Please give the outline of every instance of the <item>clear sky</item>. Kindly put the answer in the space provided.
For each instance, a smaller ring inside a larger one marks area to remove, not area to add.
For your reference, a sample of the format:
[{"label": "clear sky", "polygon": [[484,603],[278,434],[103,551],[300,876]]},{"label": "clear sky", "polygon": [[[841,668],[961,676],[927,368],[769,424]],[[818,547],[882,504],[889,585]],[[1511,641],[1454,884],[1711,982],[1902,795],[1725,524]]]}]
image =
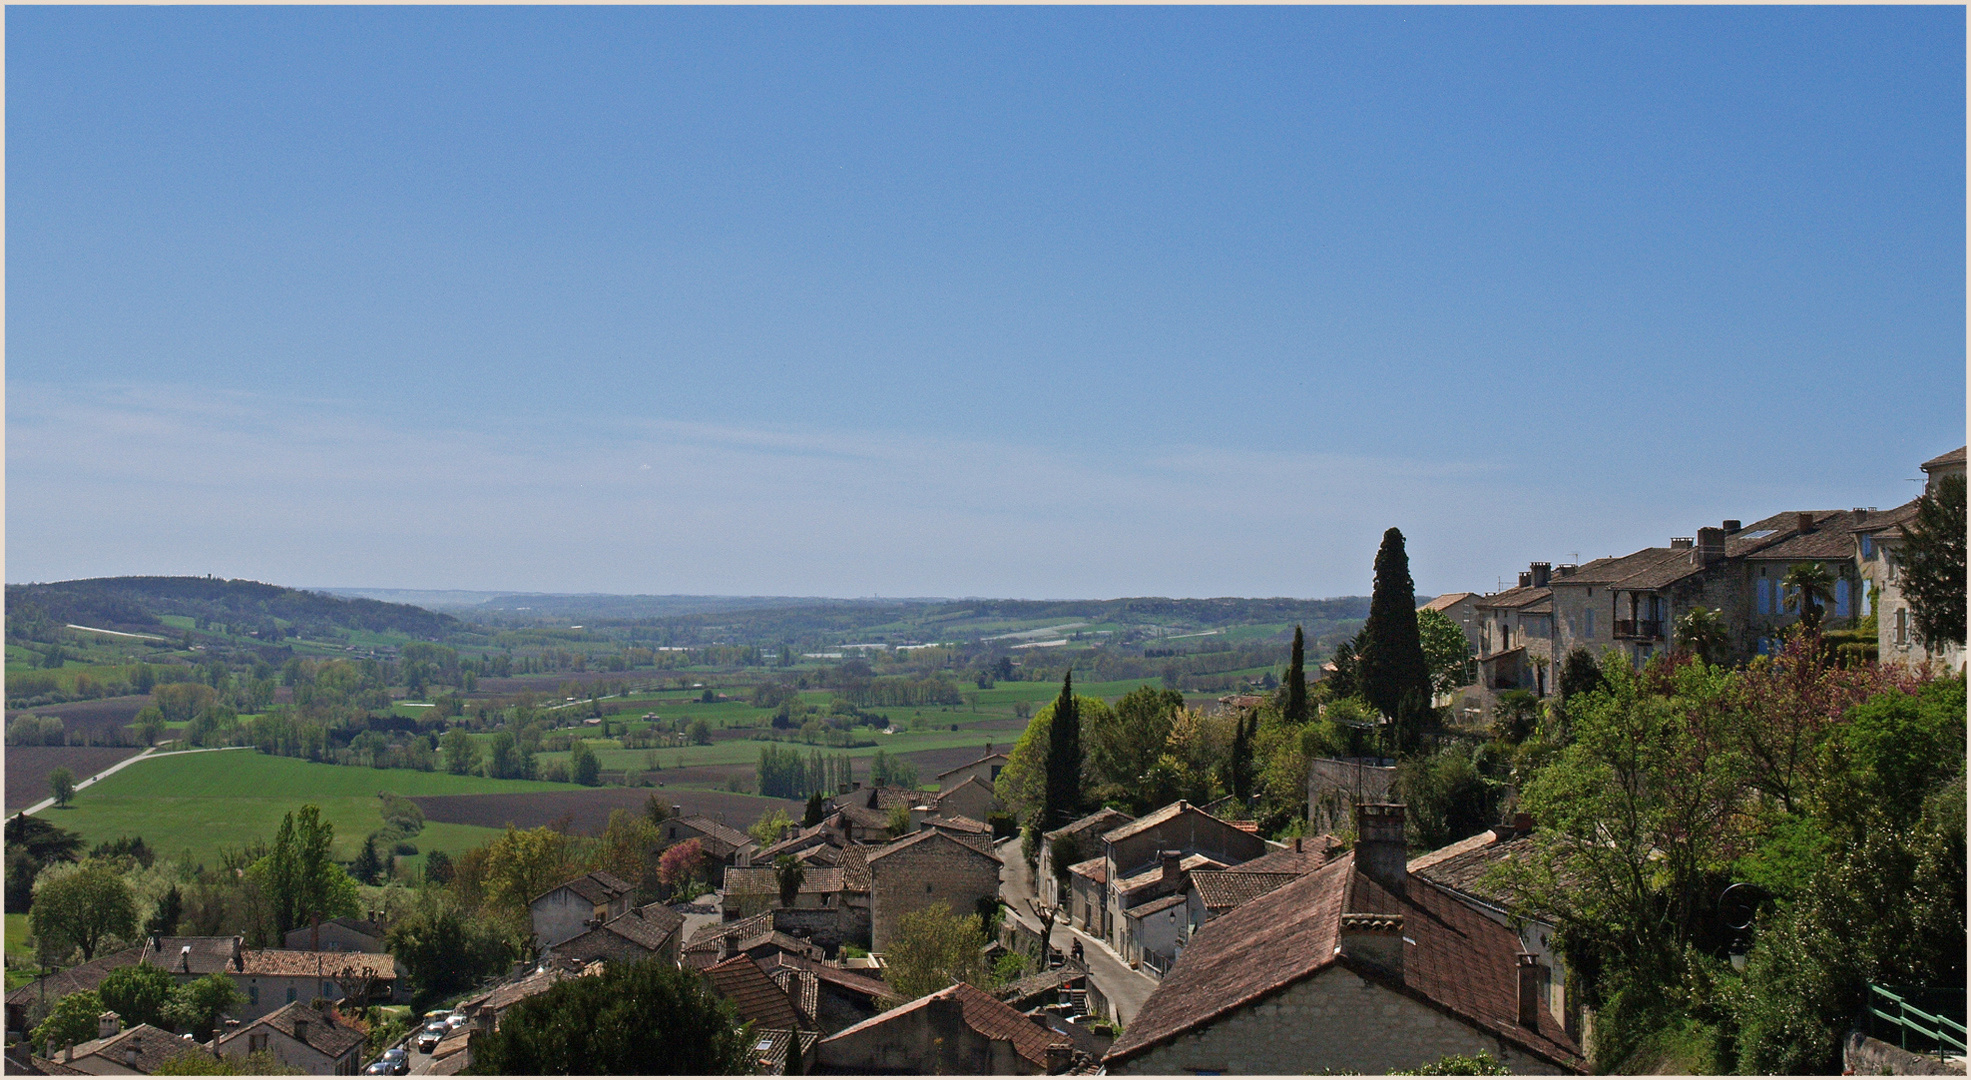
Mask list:
[{"label": "clear sky", "polygon": [[14,8],[6,23],[7,581],[141,573],[208,573],[298,585],[677,593],[1062,597],[1365,594],[1381,530],[1404,529],[1419,590],[1491,589],[1533,560],[1590,559],[1785,510],[1897,504],[1916,494],[1917,462],[1965,443],[1965,10],[1958,8]]}]

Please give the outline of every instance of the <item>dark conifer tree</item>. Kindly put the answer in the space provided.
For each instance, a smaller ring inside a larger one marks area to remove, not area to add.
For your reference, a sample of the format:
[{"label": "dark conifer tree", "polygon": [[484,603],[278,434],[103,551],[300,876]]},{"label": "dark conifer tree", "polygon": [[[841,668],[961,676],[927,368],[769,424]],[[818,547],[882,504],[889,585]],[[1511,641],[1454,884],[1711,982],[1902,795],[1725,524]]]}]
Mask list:
[{"label": "dark conifer tree", "polygon": [[1072,822],[1077,817],[1080,804],[1080,780],[1082,756],[1078,710],[1072,687],[1072,671],[1066,675],[1050,721],[1042,821],[1041,830],[1050,830]]},{"label": "dark conifer tree", "polygon": [[1298,726],[1304,725],[1308,718],[1307,690],[1304,669],[1304,636],[1302,627],[1297,624],[1293,637],[1290,662],[1286,680],[1286,699],[1284,709],[1284,718],[1288,723]]},{"label": "dark conifer tree", "polygon": [[809,828],[820,824],[825,814],[825,806],[821,793],[818,789],[810,795],[803,818],[803,826]]},{"label": "dark conifer tree", "polygon": [[[1423,654],[1417,620],[1414,583],[1410,575],[1404,537],[1397,528],[1387,529],[1375,561],[1375,575],[1370,611],[1358,650],[1359,692],[1383,715],[1412,723],[1417,719],[1415,704],[1419,697],[1427,705],[1431,694],[1428,667]],[[1408,746],[1410,731],[1398,732],[1401,745]]]}]

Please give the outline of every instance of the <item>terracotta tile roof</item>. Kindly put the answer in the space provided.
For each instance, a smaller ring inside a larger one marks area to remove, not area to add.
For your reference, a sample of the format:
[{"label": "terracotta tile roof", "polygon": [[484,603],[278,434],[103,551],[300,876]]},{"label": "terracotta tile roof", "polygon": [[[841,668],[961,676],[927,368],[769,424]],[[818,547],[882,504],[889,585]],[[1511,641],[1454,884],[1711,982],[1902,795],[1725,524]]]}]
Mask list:
[{"label": "terracotta tile roof", "polygon": [[775,966],[768,970],[769,977],[789,996],[805,1025],[815,1025],[818,1008],[819,981],[812,971],[793,967]]},{"label": "terracotta tile roof", "polygon": [[680,824],[699,832],[705,840],[712,841],[707,845],[719,857],[748,847],[757,848],[758,844],[745,832],[701,815],[693,815],[674,819]]},{"label": "terracotta tile roof", "polygon": [[545,970],[537,970],[502,984],[483,994],[460,1003],[458,1008],[471,1014],[482,1008],[490,1008],[497,1014],[521,1001],[546,991],[565,979],[579,977],[559,966],[550,966]]},{"label": "terracotta tile roof", "polygon": [[[1156,885],[1164,879],[1161,863],[1152,863],[1132,875],[1116,879],[1116,892],[1125,895],[1136,890]],[[1178,868],[1183,874],[1198,870],[1221,870],[1226,868],[1224,864],[1201,854],[1192,854],[1179,859]]]},{"label": "terracotta tile roof", "polygon": [[[165,1061],[187,1049],[198,1049],[196,1044],[144,1022],[112,1036],[75,1044],[70,1068],[76,1067],[85,1056],[94,1055],[115,1065],[117,1072],[154,1073]],[[80,1072],[90,1072],[88,1065],[82,1065]],[[128,1055],[134,1051],[134,1065],[130,1062]]]},{"label": "terracotta tile roof", "polygon": [[1231,867],[1233,871],[1253,873],[1291,872],[1295,874],[1309,872],[1322,866],[1338,853],[1339,843],[1328,833],[1299,839],[1300,848],[1296,849],[1292,844]]},{"label": "terracotta tile roof", "polygon": [[[80,1070],[53,1060],[30,1054],[31,1071],[22,1070],[27,1074],[56,1075],[91,1075]],[[10,1066],[19,1064],[13,1059],[9,1059]],[[9,1068],[7,1074],[12,1074],[16,1070]]]},{"label": "terracotta tile roof", "polygon": [[1009,761],[1008,755],[1002,752],[993,752],[971,762],[956,767],[937,774],[938,780],[960,771],[996,761],[1003,765]]},{"label": "terracotta tile roof", "polygon": [[271,1013],[245,1024],[218,1040],[222,1048],[230,1045],[257,1027],[264,1026],[274,1029],[291,1038],[296,1038],[296,1021],[306,1021],[306,1036],[296,1039],[331,1058],[338,1058],[366,1042],[365,1033],[353,1027],[338,1023],[328,1014],[298,1001],[289,1003]]},{"label": "terracotta tile roof", "polygon": [[469,1054],[456,1053],[441,1059],[434,1059],[433,1063],[423,1075],[458,1075],[471,1065]]},{"label": "terracotta tile roof", "polygon": [[[654,952],[662,948],[667,940],[682,928],[684,918],[660,905],[648,905],[645,909],[629,912],[605,923],[598,931],[613,934]],[[651,908],[656,908],[656,913],[649,913]]]},{"label": "terracotta tile roof", "polygon": [[983,822],[958,814],[936,814],[924,816],[922,823],[954,831],[973,833],[991,833],[990,827]]},{"label": "terracotta tile roof", "polygon": [[442,1039],[433,1049],[430,1056],[435,1061],[449,1057],[468,1048],[471,1030],[462,1029],[451,1034]]},{"label": "terracotta tile roof", "polygon": [[1866,528],[1869,520],[1882,516],[1879,512],[1851,511],[1814,512],[1814,529],[1806,533],[1797,532],[1748,557],[1760,560],[1793,561],[1812,560],[1848,560],[1854,557],[1852,532],[1858,528]]},{"label": "terracotta tile roof", "polygon": [[736,934],[742,939],[762,936],[773,931],[773,915],[768,912],[730,922],[713,924],[702,927],[687,939],[686,948],[694,950],[709,946],[715,948],[720,940],[729,934]]},{"label": "terracotta tile roof", "polygon": [[228,970],[232,965],[233,950],[240,939],[230,936],[182,936],[148,939],[144,946],[144,962],[175,973],[201,975]]},{"label": "terracotta tile roof", "polygon": [[1479,594],[1468,592],[1456,592],[1442,595],[1434,599],[1418,610],[1446,611],[1468,597],[1477,598]]},{"label": "terracotta tile roof", "polygon": [[[1337,964],[1390,989],[1430,1005],[1558,1065],[1575,1070],[1583,1066],[1579,1048],[1543,1009],[1533,1031],[1517,1024],[1517,934],[1427,880],[1411,878],[1403,896],[1395,895],[1356,871],[1352,852],[1203,926],[1104,1060],[1115,1063],[1198,1028]],[[1343,911],[1395,913],[1404,917],[1404,975],[1399,984],[1378,969],[1338,955]]]},{"label": "terracotta tile roof", "polygon": [[1124,910],[1124,915],[1131,918],[1141,919],[1177,906],[1181,906],[1187,903],[1187,895],[1180,892],[1160,897]]},{"label": "terracotta tile roof", "polygon": [[1249,872],[1238,869],[1223,871],[1201,871],[1191,875],[1191,884],[1197,891],[1203,904],[1208,910],[1221,911],[1228,910],[1291,882],[1303,875],[1295,872]]},{"label": "terracotta tile roof", "polygon": [[[777,870],[772,867],[732,868],[727,871],[724,890],[728,895],[778,895],[779,889]],[[797,894],[825,895],[841,892],[844,873],[838,868],[804,867],[804,875]]]},{"label": "terracotta tile roof", "polygon": [[788,1051],[798,1037],[801,1053],[805,1056],[811,1054],[814,1044],[821,1037],[817,1031],[803,1031],[797,1032],[784,1029],[757,1029],[753,1042],[753,1052],[759,1072],[766,1075],[781,1075],[786,1073]]},{"label": "terracotta tile roof", "polygon": [[1047,1068],[1047,1051],[1050,1046],[1072,1046],[1068,1040],[1044,1028],[985,992],[965,983],[956,983],[945,989],[901,1005],[836,1033],[830,1039],[841,1039],[885,1024],[903,1015],[923,1008],[932,1000],[954,1000],[958,1002],[964,1024],[989,1039],[1009,1041],[1020,1057],[1035,1065],[1044,1073]]},{"label": "terracotta tile roof", "polygon": [[1955,450],[1950,451],[1922,463],[1920,467],[1927,472],[1950,465],[1964,465],[1966,461],[1966,447],[1961,447]]},{"label": "terracotta tile roof", "polygon": [[595,871],[564,882],[529,900],[531,904],[562,889],[567,889],[589,903],[597,905],[606,904],[632,891],[633,887],[606,871]]},{"label": "terracotta tile roof", "polygon": [[1489,830],[1412,860],[1409,865],[1410,873],[1485,902],[1503,907],[1518,907],[1518,898],[1490,879],[1489,872],[1495,867],[1532,855],[1536,849],[1531,835],[1520,835],[1501,840],[1496,832]]},{"label": "terracotta tile roof", "polygon": [[717,992],[733,1001],[741,1019],[768,1028],[797,1029],[802,1022],[789,995],[749,956],[738,955],[704,969],[703,973],[712,983]]},{"label": "terracotta tile roof", "polygon": [[867,860],[869,849],[863,845],[849,845],[842,850],[839,866],[843,876],[842,887],[845,892],[867,894],[871,889]]},{"label": "terracotta tile roof", "polygon": [[1071,865],[1069,871],[1071,875],[1085,877],[1091,880],[1094,884],[1102,885],[1107,883],[1107,861],[1105,857],[1096,857]]},{"label": "terracotta tile roof", "polygon": [[1496,609],[1507,610],[1518,609],[1547,600],[1552,596],[1550,587],[1536,587],[1524,586],[1481,597],[1474,602],[1474,607],[1480,609]]},{"label": "terracotta tile roof", "polygon": [[891,991],[886,983],[863,974],[821,964],[810,969],[819,981],[843,990],[875,1000],[890,995]]},{"label": "terracotta tile roof", "polygon": [[[916,789],[890,786],[867,788],[835,796],[829,802],[835,809],[846,810],[852,807],[877,810],[886,812],[898,806],[909,808],[922,804],[926,799],[934,797],[931,793]],[[872,794],[875,798],[875,806],[869,805]]]},{"label": "terracotta tile roof", "polygon": [[385,980],[394,980],[397,976],[394,957],[386,953],[373,953],[271,949],[248,949],[243,952],[243,974],[250,976],[296,976],[338,979],[362,975]]},{"label": "terracotta tile roof", "polygon": [[1863,511],[1861,516],[1849,530],[1858,533],[1870,533],[1887,530],[1904,523],[1914,520],[1918,507],[1918,500],[1912,500],[1904,504],[1887,510],[1872,511]]},{"label": "terracotta tile roof", "polygon": [[1040,996],[1055,993],[1062,987],[1087,977],[1087,970],[1070,960],[1058,967],[1042,972],[1038,972],[1002,986],[993,992],[995,997],[1015,1008],[1031,1007],[1021,1003],[1027,1003]]},{"label": "terracotta tile roof", "polygon": [[47,1000],[52,1001],[71,993],[95,989],[111,971],[140,963],[145,955],[144,947],[138,946],[97,957],[89,962],[71,967],[42,979],[29,982],[6,995],[7,1004],[28,1005],[34,1003],[45,993]]},{"label": "terracotta tile roof", "polygon": [[1102,833],[1100,839],[1108,843],[1118,842],[1174,819],[1188,812],[1204,812],[1188,802],[1181,800],[1165,806],[1131,822]]},{"label": "terracotta tile roof", "polygon": [[866,860],[872,864],[908,848],[924,843],[945,842],[975,853],[996,863],[1001,863],[1000,858],[993,851],[966,844],[948,834],[935,829],[926,829],[875,848],[866,853]]}]

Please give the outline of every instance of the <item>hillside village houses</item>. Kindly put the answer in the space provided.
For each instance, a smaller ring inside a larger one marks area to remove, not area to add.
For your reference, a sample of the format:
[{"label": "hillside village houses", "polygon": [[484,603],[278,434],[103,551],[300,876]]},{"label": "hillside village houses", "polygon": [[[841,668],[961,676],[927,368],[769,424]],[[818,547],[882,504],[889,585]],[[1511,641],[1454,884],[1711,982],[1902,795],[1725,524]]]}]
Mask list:
[{"label": "hillside village houses", "polygon": [[[1429,602],[1465,627],[1479,664],[1478,698],[1488,704],[1503,690],[1528,690],[1542,697],[1554,692],[1558,662],[1578,647],[1597,655],[1613,648],[1639,664],[1670,649],[1677,620],[1699,606],[1721,612],[1733,657],[1740,660],[1774,651],[1784,628],[1800,620],[1797,599],[1782,583],[1790,568],[1803,562],[1822,565],[1832,582],[1832,602],[1825,604],[1824,625],[1840,626],[1877,614],[1879,656],[1885,661],[1963,666],[1963,649],[1954,647],[1933,655],[1917,640],[1897,582],[1896,550],[1903,526],[1915,518],[1916,501],[1895,508],[1787,511],[1748,523],[1732,518],[1668,540],[1667,545],[1579,563],[1532,562],[1513,588],[1482,596],[1453,592]],[[1965,473],[1965,449],[1960,448],[1923,463],[1929,491],[1942,476]],[[1469,622],[1458,613],[1469,606]]]}]

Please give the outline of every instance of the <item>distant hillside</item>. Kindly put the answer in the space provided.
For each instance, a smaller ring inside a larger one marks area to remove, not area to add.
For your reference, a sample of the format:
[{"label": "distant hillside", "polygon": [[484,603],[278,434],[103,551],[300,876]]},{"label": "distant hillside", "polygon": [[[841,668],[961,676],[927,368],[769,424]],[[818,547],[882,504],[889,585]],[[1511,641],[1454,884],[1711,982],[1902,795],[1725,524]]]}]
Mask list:
[{"label": "distant hillside", "polygon": [[55,624],[69,623],[115,630],[138,631],[157,628],[165,615],[202,618],[251,631],[274,628],[277,620],[307,635],[334,629],[402,633],[421,638],[441,638],[461,628],[458,619],[416,607],[361,598],[346,598],[251,581],[195,577],[117,577],[4,587],[10,618],[28,604],[39,608]]}]

